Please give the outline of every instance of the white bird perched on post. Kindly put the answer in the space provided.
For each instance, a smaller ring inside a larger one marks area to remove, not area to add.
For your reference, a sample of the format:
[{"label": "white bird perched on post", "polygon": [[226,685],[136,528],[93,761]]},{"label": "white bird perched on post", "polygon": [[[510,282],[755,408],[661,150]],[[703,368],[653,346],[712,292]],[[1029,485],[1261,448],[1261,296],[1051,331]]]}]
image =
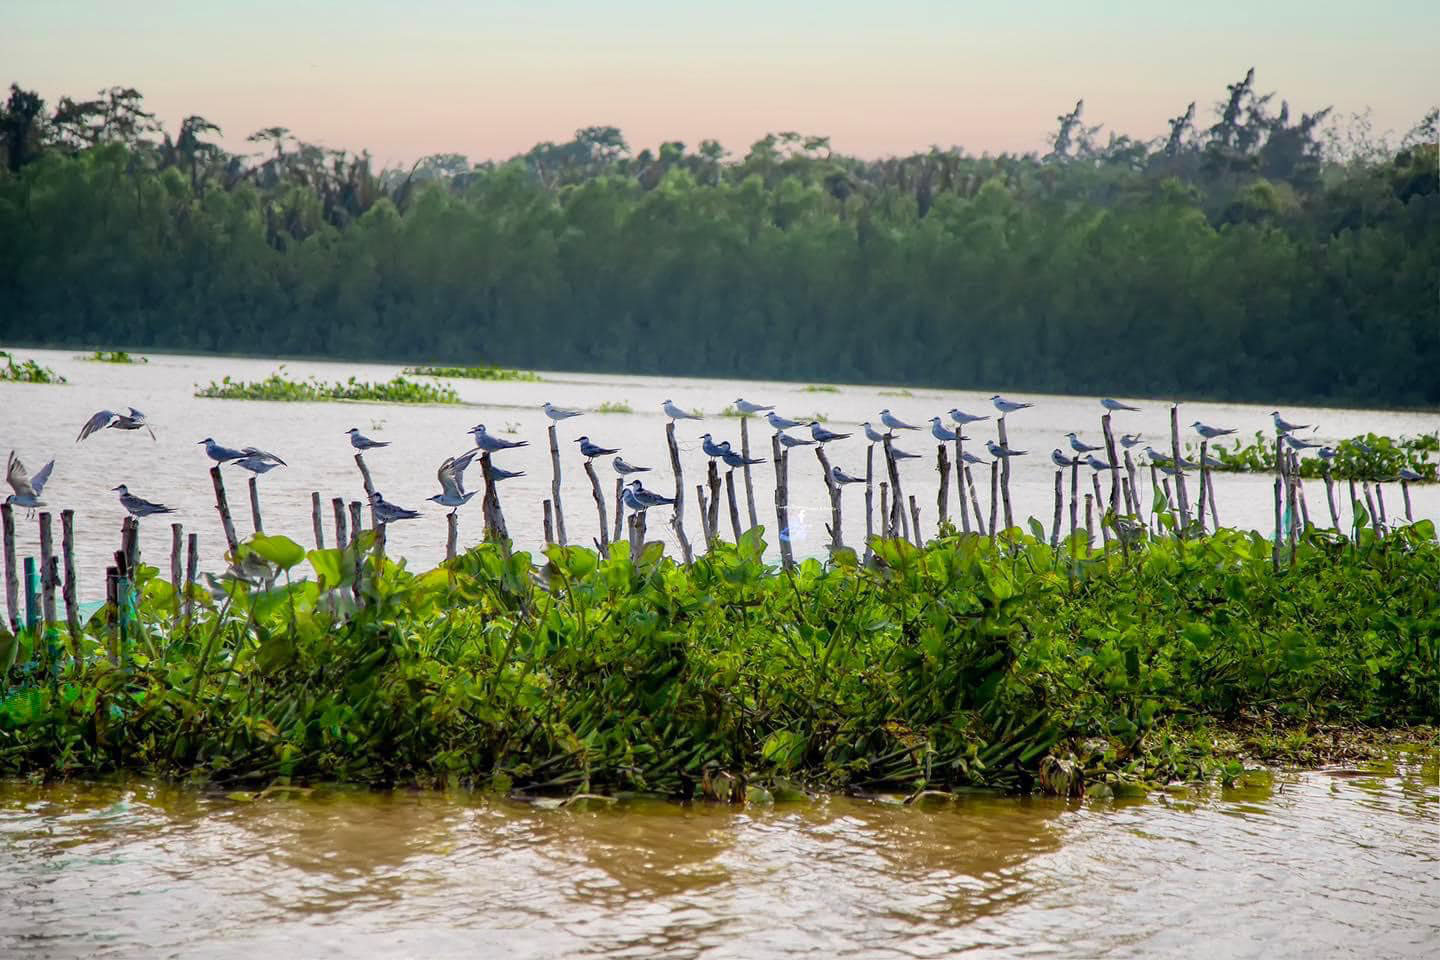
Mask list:
[{"label": "white bird perched on post", "polygon": [[1218,437],[1234,434],[1237,430],[1231,429],[1219,428],[1205,424],[1197,420],[1191,424],[1198,434],[1207,439],[1214,439]]},{"label": "white bird perched on post", "polygon": [[735,409],[743,414],[748,415],[756,414],[774,410],[773,405],[763,405],[754,403],[747,401],[742,398],[737,398],[734,402]]},{"label": "white bird perched on post", "polygon": [[633,499],[641,511],[652,507],[672,505],[677,501],[673,498],[661,495],[645,488],[639,479],[631,480],[626,488],[627,500]]},{"label": "white bird perched on post", "polygon": [[650,472],[652,468],[628,464],[627,462],[617,455],[612,461],[612,465],[616,473],[622,476],[627,476],[631,474],[642,472]]},{"label": "white bird perched on post", "polygon": [[819,421],[811,421],[809,425],[812,437],[817,443],[824,444],[837,440],[846,439],[853,434],[847,433],[838,433],[829,430],[820,425]]},{"label": "white bird perched on post", "polygon": [[1114,469],[1109,462],[1100,460],[1092,454],[1086,455],[1086,462],[1094,471],[1104,471]]},{"label": "white bird perched on post", "polygon": [[1052,462],[1059,467],[1066,468],[1073,466],[1077,460],[1065,456],[1059,448],[1055,448],[1052,452],[1051,456]]},{"label": "white bird perched on post", "polygon": [[701,416],[688,412],[674,404],[671,400],[668,399],[662,402],[662,409],[665,414],[672,422],[678,420],[700,420],[704,418]]},{"label": "white bird perched on post", "polygon": [[346,431],[349,437],[352,447],[358,451],[364,451],[372,449],[385,447],[391,444],[389,441],[376,441],[369,438],[364,435],[356,428],[353,427]]},{"label": "white bird perched on post", "polygon": [[581,453],[588,459],[592,460],[596,457],[601,456],[605,456],[617,453],[620,448],[605,448],[591,442],[588,436],[582,436],[573,441],[579,444]]},{"label": "white bird perched on post", "polygon": [[542,409],[545,415],[553,421],[558,422],[570,418],[577,417],[583,415],[583,411],[574,409],[560,408],[553,405],[547,401],[542,405]]},{"label": "white bird perched on post", "polygon": [[1099,446],[1091,445],[1085,443],[1079,439],[1076,433],[1072,431],[1066,434],[1071,447],[1075,452],[1083,454],[1103,449]]},{"label": "white bird perched on post", "polygon": [[218,443],[211,436],[197,442],[197,445],[204,445],[207,456],[218,464],[242,459],[248,455],[244,451],[226,447]]},{"label": "white bird perched on post", "polygon": [[119,499],[122,506],[132,517],[139,518],[156,514],[173,513],[173,509],[158,503],[149,501],[139,497],[129,492],[125,483],[111,489],[120,494]]},{"label": "white bird perched on post", "polygon": [[723,457],[729,444],[717,444],[713,439],[711,434],[708,432],[702,435],[702,450],[708,457],[715,458]]},{"label": "white bird perched on post", "polygon": [[921,455],[905,451],[892,445],[891,450],[892,457],[897,460],[914,459],[919,458]]},{"label": "white bird perched on post", "polygon": [[930,419],[932,436],[941,441],[951,441],[957,439],[957,432],[950,430],[944,426],[940,416],[935,416]]},{"label": "white bird perched on post", "polygon": [[[1170,455],[1156,450],[1151,446],[1146,445],[1145,452],[1151,462],[1158,465],[1162,463],[1169,464],[1171,459]],[[1180,459],[1180,466],[1185,469],[1192,469],[1198,465],[1182,456]]]},{"label": "white bird perched on post", "polygon": [[152,441],[156,440],[155,434],[148,424],[145,414],[130,406],[127,414],[121,414],[108,410],[102,410],[93,415],[83,426],[77,438],[76,443],[103,429],[110,428],[124,430],[135,430],[144,429],[152,436]]},{"label": "white bird perched on post", "polygon": [[1290,433],[1284,433],[1281,438],[1281,442],[1287,446],[1297,451],[1320,448],[1323,444],[1316,442],[1308,442],[1297,437]]},{"label": "white bird perched on post", "polygon": [[805,425],[805,421],[794,420],[783,417],[772,411],[766,414],[766,419],[770,426],[777,431],[782,431],[790,428]]},{"label": "white bird perched on post", "polygon": [[1032,407],[1034,403],[1008,400],[997,393],[990,398],[993,405],[1004,415],[1028,408]]},{"label": "white bird perched on post", "polygon": [[1318,457],[1327,462],[1331,461],[1337,456],[1337,451],[1328,446],[1322,446],[1317,452]]},{"label": "white bird perched on post", "polygon": [[969,414],[956,408],[952,408],[947,414],[958,424],[962,426],[990,419],[990,415],[980,416]]},{"label": "white bird perched on post", "polygon": [[416,511],[398,506],[385,500],[377,490],[369,496],[369,501],[376,520],[382,524],[386,524],[399,521],[419,518],[420,514]]},{"label": "white bird perched on post", "polygon": [[467,431],[473,435],[477,447],[487,452],[494,452],[521,447],[528,445],[528,441],[509,441],[488,433],[484,424],[479,424]]},{"label": "white bird perched on post", "polygon": [[722,458],[727,465],[733,469],[766,462],[762,459],[753,459],[745,457],[732,449],[728,441],[724,441],[721,445],[724,449]]},{"label": "white bird perched on post", "polygon": [[883,443],[887,435],[876,431],[870,421],[865,421],[862,425],[867,440],[871,443]]},{"label": "white bird perched on post", "polygon": [[1113,412],[1124,411],[1139,412],[1140,408],[1129,405],[1109,397],[1105,397],[1100,400],[1101,405],[1107,410]]},{"label": "white bird perched on post", "polygon": [[986,445],[991,455],[1000,458],[1004,458],[1027,455],[1028,451],[1020,450],[1016,450],[1001,446],[993,440],[987,440]]},{"label": "white bird perched on post", "polygon": [[6,480],[15,492],[6,498],[5,502],[32,511],[46,505],[40,498],[56,463],[53,459],[47,463],[35,474],[31,476],[18,456],[12,451],[9,455],[7,463]]},{"label": "white bird perched on post", "polygon": [[1272,411],[1271,416],[1277,431],[1283,434],[1288,434],[1292,432],[1311,428],[1311,425],[1290,423],[1282,418],[1278,411]]},{"label": "white bird perched on post", "polygon": [[842,485],[851,484],[864,483],[863,478],[852,477],[841,470],[839,466],[835,464],[831,470],[832,479],[837,483]]},{"label": "white bird perched on post", "polygon": [[816,441],[812,440],[806,440],[802,438],[797,438],[783,432],[779,432],[778,439],[781,444],[787,448],[809,445],[815,445]]},{"label": "white bird perched on post", "polygon": [[919,428],[902,421],[895,417],[888,408],[880,410],[879,415],[882,423],[891,430],[914,430]]},{"label": "white bird perched on post", "polygon": [[986,461],[976,456],[967,450],[962,453],[962,458],[963,462],[973,465],[989,465],[991,461]]},{"label": "white bird perched on post", "polygon": [[1409,467],[1401,467],[1398,471],[1398,479],[1407,482],[1416,482],[1423,481],[1424,477],[1420,473]]}]

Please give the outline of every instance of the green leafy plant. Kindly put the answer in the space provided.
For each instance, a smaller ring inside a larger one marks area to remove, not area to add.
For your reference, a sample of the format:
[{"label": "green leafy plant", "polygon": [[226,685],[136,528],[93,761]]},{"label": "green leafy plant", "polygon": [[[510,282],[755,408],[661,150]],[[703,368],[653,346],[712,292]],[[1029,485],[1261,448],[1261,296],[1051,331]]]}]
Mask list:
[{"label": "green leafy plant", "polygon": [[608,414],[628,414],[633,413],[633,409],[628,403],[621,401],[605,401],[595,408],[595,413]]},{"label": "green leafy plant", "polygon": [[88,361],[115,364],[142,364],[150,362],[147,357],[131,354],[125,351],[116,351],[96,350],[91,353],[76,358]]},{"label": "green leafy plant", "polygon": [[426,376],[440,378],[454,378],[501,381],[539,382],[541,378],[534,372],[503,368],[495,366],[482,365],[478,366],[426,366],[404,368],[403,374],[415,376]]},{"label": "green leafy plant", "polygon": [[[1425,481],[1434,482],[1437,478],[1437,463],[1429,458],[1440,450],[1440,433],[1395,438],[1370,433],[1340,441],[1333,446],[1336,455],[1330,463],[1331,475],[1342,478],[1391,480],[1397,476],[1401,468],[1414,469]],[[1214,469],[1231,472],[1274,472],[1276,462],[1276,438],[1257,431],[1252,442],[1237,441],[1232,444],[1217,443],[1207,448],[1220,465]],[[1325,472],[1325,461],[1308,455],[1300,460],[1301,476],[1318,478]],[[1187,445],[1188,457],[1199,457],[1198,445]]]},{"label": "green leafy plant", "polygon": [[10,353],[0,349],[0,360],[4,360],[4,366],[0,368],[0,382],[10,382],[52,384],[62,384],[67,382],[66,378],[47,367],[41,366],[32,359],[19,361]]},{"label": "green leafy plant", "polygon": [[353,377],[344,382],[323,382],[313,377],[307,380],[292,380],[278,372],[263,380],[252,382],[234,381],[227,375],[223,379],[196,390],[195,397],[303,402],[308,401],[348,400],[396,403],[460,403],[459,395],[453,388],[408,380],[399,376],[384,382],[362,382]]}]

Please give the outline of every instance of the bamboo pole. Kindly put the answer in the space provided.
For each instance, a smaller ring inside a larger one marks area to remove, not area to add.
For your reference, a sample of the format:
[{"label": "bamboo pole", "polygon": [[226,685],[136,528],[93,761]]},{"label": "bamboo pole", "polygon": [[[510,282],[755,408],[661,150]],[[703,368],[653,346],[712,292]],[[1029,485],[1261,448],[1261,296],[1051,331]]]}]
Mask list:
[{"label": "bamboo pole", "polygon": [[21,626],[18,573],[16,567],[14,511],[10,503],[0,504],[0,535],[3,535],[3,549],[5,588],[9,623],[11,635],[18,635]]},{"label": "bamboo pole", "polygon": [[883,449],[892,492],[892,509],[898,516],[898,520],[895,524],[895,534],[907,540],[911,540],[910,522],[905,510],[905,496],[901,485],[897,461],[893,455],[891,436],[887,433],[883,440]]},{"label": "bamboo pole", "polygon": [[1105,501],[1101,494],[1101,489],[1098,478],[1098,472],[1092,470],[1091,478],[1095,504],[1097,509],[1101,512],[1101,521],[1100,526],[1103,543],[1108,547],[1109,539],[1109,528],[1104,524]]},{"label": "bamboo pole", "polygon": [[1352,527],[1357,526],[1354,522],[1355,511],[1354,506],[1361,501],[1358,498],[1355,480],[1353,476],[1348,478],[1349,501],[1352,512]]},{"label": "bamboo pole", "polygon": [[708,504],[704,484],[696,484],[698,510],[702,525],[702,536],[708,550],[714,539],[709,522],[709,515]]},{"label": "bamboo pole", "polygon": [[962,527],[962,532],[970,533],[970,525],[969,510],[967,506],[965,473],[966,468],[963,456],[963,425],[956,425],[954,445],[956,482]]},{"label": "bamboo pole", "polygon": [[1215,484],[1212,475],[1207,491],[1207,497],[1210,509],[1210,514],[1214,527],[1217,531],[1221,528],[1221,524],[1215,504]]},{"label": "bamboo pole", "polygon": [[552,495],[551,499],[555,529],[559,544],[563,546],[568,543],[562,505],[561,492],[562,481],[557,431],[556,425],[552,424],[548,429],[548,436],[551,456],[552,470]]},{"label": "bamboo pole", "polygon": [[1110,512],[1116,516],[1120,515],[1120,463],[1117,453],[1117,449],[1112,430],[1111,414],[1107,411],[1101,418],[1107,456],[1110,467]]},{"label": "bamboo pole", "polygon": [[108,629],[109,636],[107,640],[107,654],[112,666],[119,666],[119,656],[117,636],[120,627],[120,612],[119,570],[117,566],[107,566],[106,571],[106,605],[111,617]]},{"label": "bamboo pole", "polygon": [[1055,500],[1051,539],[1051,549],[1058,549],[1062,519],[1064,500],[1064,492],[1063,487],[1064,469],[1057,469],[1055,475]]},{"label": "bamboo pole", "polygon": [[939,489],[937,496],[937,532],[942,531],[948,521],[949,478],[950,474],[947,446],[943,442],[937,445],[937,469],[940,478]]},{"label": "bamboo pole", "polygon": [[822,470],[823,479],[831,502],[830,549],[832,553],[843,547],[842,514],[840,485],[833,478],[829,461],[825,453],[824,444],[816,444],[815,451]]},{"label": "bamboo pole", "polygon": [[255,533],[263,533],[263,527],[258,490],[258,483],[257,478],[252,476],[248,479],[249,496],[252,518],[252,528]]},{"label": "bamboo pole", "polygon": [[[1154,498],[1155,494],[1161,492],[1161,487],[1156,466],[1152,461],[1149,465],[1149,470],[1152,487],[1152,498],[1151,521],[1157,534],[1160,529],[1159,519],[1153,506]],[[1167,501],[1169,495],[1167,491]]]},{"label": "bamboo pole", "polygon": [[354,577],[352,587],[352,594],[357,606],[361,605],[362,599],[363,560],[359,542],[363,527],[362,507],[359,501],[351,501],[348,506],[353,550]]},{"label": "bamboo pole", "polygon": [[1200,534],[1204,535],[1206,530],[1205,513],[1208,490],[1211,483],[1208,466],[1206,462],[1208,453],[1208,440],[1202,438],[1200,446],[1200,484],[1197,507],[1197,521]]},{"label": "bamboo pole", "polygon": [[984,536],[987,532],[982,516],[977,488],[973,478],[973,473],[967,464],[964,468],[965,479],[969,492],[977,534]]},{"label": "bamboo pole", "polygon": [[1339,516],[1335,501],[1334,484],[1329,465],[1325,464],[1322,475],[1326,490],[1326,503],[1332,522],[1332,528],[1339,532]]},{"label": "bamboo pole", "polygon": [[543,500],[543,529],[546,546],[554,544],[553,513],[553,506],[549,499]]},{"label": "bamboo pole", "polygon": [[624,485],[624,478],[617,476],[615,484],[612,542],[619,542],[624,533],[623,499]]},{"label": "bamboo pole", "polygon": [[1281,546],[1283,538],[1283,523],[1282,490],[1283,478],[1277,473],[1274,482],[1274,514],[1275,532],[1272,553],[1272,569],[1278,573],[1280,565]]},{"label": "bamboo pole", "polygon": [[1079,505],[1078,470],[1078,457],[1071,458],[1070,473],[1069,533],[1072,537],[1077,533]]},{"label": "bamboo pole", "polygon": [[743,475],[744,487],[750,525],[752,528],[758,525],[758,515],[756,509],[752,483],[751,466],[748,462],[751,458],[748,434],[748,425],[749,415],[740,417],[742,456],[746,462],[743,468]]},{"label": "bamboo pole", "polygon": [[1004,457],[998,457],[991,461],[989,530],[991,543],[995,542],[997,531],[998,519],[997,510],[998,506],[999,462]]},{"label": "bamboo pole", "polygon": [[43,621],[47,627],[57,622],[55,590],[58,579],[52,579],[52,569],[55,559],[53,547],[53,518],[49,512],[40,512],[39,517],[39,536],[42,608]]},{"label": "bamboo pole", "polygon": [[335,543],[337,549],[344,549],[350,541],[347,530],[345,501],[339,497],[335,497],[331,502],[333,512],[335,531]]},{"label": "bamboo pole", "polygon": [[1122,479],[1122,483],[1125,499],[1129,507],[1131,517],[1138,517],[1138,511],[1136,507],[1137,498],[1130,479],[1127,477]]},{"label": "bamboo pole", "polygon": [[1371,487],[1369,481],[1362,481],[1362,487],[1366,508],[1370,516],[1371,526],[1377,536],[1383,534],[1381,523],[1371,492]]},{"label": "bamboo pole", "polygon": [[774,499],[777,523],[777,534],[783,570],[790,570],[793,566],[793,560],[788,513],[788,449],[782,449],[777,430],[771,437],[772,457],[776,480]]},{"label": "bamboo pole", "polygon": [[712,540],[719,540],[719,512],[721,483],[718,470],[718,466],[714,458],[710,458],[707,467],[708,496],[707,500],[709,529]]},{"label": "bamboo pole", "polygon": [[734,480],[734,469],[728,469],[725,474],[725,484],[729,516],[732,528],[732,534],[734,538],[734,542],[738,544],[741,535],[740,518],[737,502]]},{"label": "bamboo pole", "polygon": [[1094,538],[1093,510],[1094,506],[1094,497],[1088,492],[1085,496],[1085,529],[1087,536],[1087,550],[1093,546]]},{"label": "bamboo pole", "polygon": [[1377,480],[1374,486],[1381,526],[1384,529],[1388,531],[1389,527],[1387,512],[1383,497],[1383,484]]},{"label": "bamboo pole", "polygon": [[684,528],[684,512],[685,486],[678,446],[675,435],[675,424],[673,420],[666,424],[666,436],[675,483],[675,503],[672,517],[671,526],[677,537],[684,561],[687,565],[693,563],[693,552]]},{"label": "bamboo pole", "polygon": [[362,453],[357,452],[354,458],[362,477],[362,481],[370,511],[371,528],[378,532],[381,526],[374,505],[374,498],[376,491],[371,475]]},{"label": "bamboo pole", "polygon": [[923,547],[923,537],[920,531],[920,511],[914,494],[908,496],[908,500],[911,522],[910,528],[912,535],[912,541],[918,547]]},{"label": "bamboo pole", "polygon": [[323,514],[321,497],[318,492],[312,492],[311,496],[312,516],[312,529],[317,551],[325,549],[324,542]]},{"label": "bamboo pole", "polygon": [[453,563],[457,557],[458,549],[458,510],[452,510],[446,515],[447,530],[446,559],[448,563]]},{"label": "bamboo pole", "polygon": [[183,546],[184,539],[183,524],[175,522],[171,524],[172,537],[170,564],[171,583],[174,602],[174,615],[176,624],[181,619],[182,610],[183,582],[182,578]]},{"label": "bamboo pole", "polygon": [[218,464],[210,469],[216,501],[216,507],[220,517],[229,553],[233,554],[238,546],[238,542],[219,465]]},{"label": "bamboo pole", "polygon": [[139,522],[138,518],[131,518],[128,527],[124,529],[122,539],[122,547],[125,558],[125,566],[121,569],[122,577],[126,577],[133,583],[140,563]]},{"label": "bamboo pole", "polygon": [[891,538],[890,519],[890,511],[889,486],[888,481],[882,480],[877,483],[880,491],[881,510],[880,508],[881,526],[880,539],[887,539]]},{"label": "bamboo pole", "polygon": [[[1011,468],[1009,455],[996,458],[1001,461],[1001,492],[1003,496],[1005,528],[1008,530],[1014,527],[1010,496],[1010,478]],[[1009,453],[1009,448],[1005,416],[1002,414],[997,421],[998,442],[1003,451]]]},{"label": "bamboo pole", "polygon": [[1299,457],[1295,454],[1293,475],[1296,492],[1296,498],[1299,506],[1301,519],[1305,529],[1310,529],[1311,523],[1300,466]]},{"label": "bamboo pole", "polygon": [[65,579],[63,590],[63,596],[66,609],[67,626],[74,645],[72,653],[79,656],[78,640],[80,635],[80,626],[78,614],[77,581],[74,553],[74,510],[67,509],[61,511],[62,553]]},{"label": "bamboo pole", "polygon": [[1171,404],[1170,411],[1171,439],[1172,443],[1172,465],[1175,471],[1176,489],[1178,511],[1181,519],[1179,530],[1183,532],[1190,522],[1190,518],[1188,498],[1182,465],[1178,418],[1178,404]]},{"label": "bamboo pole", "polygon": [[[873,518],[874,476],[874,444],[867,444],[865,489],[864,501],[865,505],[865,546],[863,558],[864,562],[868,564],[873,556],[873,549],[871,543],[874,535]],[[885,505],[884,498],[882,498],[882,515]]]},{"label": "bamboo pole", "polygon": [[194,586],[198,571],[198,534],[190,533],[187,537],[185,588],[183,611],[186,630],[188,635],[193,615],[193,600]]},{"label": "bamboo pole", "polygon": [[1132,495],[1131,500],[1131,510],[1136,519],[1144,521],[1143,506],[1138,495],[1138,483],[1135,464],[1128,449],[1124,453],[1124,462]]},{"label": "bamboo pole", "polygon": [[[503,543],[509,540],[508,531],[498,496],[498,483],[494,478],[490,452],[481,454],[480,461],[482,468],[485,489],[482,501],[486,525],[487,535]],[[601,531],[603,537],[605,528],[602,511]],[[594,486],[597,492],[599,488],[597,481]]]},{"label": "bamboo pole", "polygon": [[1171,486],[1168,478],[1162,478],[1161,482],[1166,501],[1168,506],[1166,512],[1173,518],[1175,514],[1175,510],[1173,502],[1173,496]]},{"label": "bamboo pole", "polygon": [[592,489],[592,494],[597,509],[599,532],[599,547],[603,552],[608,547],[609,539],[609,532],[604,495],[599,481],[593,467],[593,461],[587,458],[583,464],[583,468],[591,483]]}]

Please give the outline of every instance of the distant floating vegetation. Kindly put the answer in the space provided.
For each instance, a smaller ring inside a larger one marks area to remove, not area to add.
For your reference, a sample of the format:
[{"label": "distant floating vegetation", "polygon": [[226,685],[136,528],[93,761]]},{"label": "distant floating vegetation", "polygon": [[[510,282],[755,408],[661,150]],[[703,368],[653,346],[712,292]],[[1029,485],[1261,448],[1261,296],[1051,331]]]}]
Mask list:
[{"label": "distant floating vegetation", "polygon": [[840,393],[839,388],[831,385],[806,385],[801,392],[814,393]]},{"label": "distant floating vegetation", "polygon": [[607,414],[628,414],[633,413],[633,409],[628,403],[623,401],[617,402],[606,401],[601,403],[595,410],[596,413]]},{"label": "distant floating vegetation", "polygon": [[457,378],[492,381],[540,382],[541,378],[535,372],[503,368],[489,365],[478,366],[457,366],[449,367],[427,366],[406,368],[401,372],[405,375],[444,378]]},{"label": "distant floating vegetation", "polygon": [[[1429,455],[1440,451],[1440,433],[1397,438],[1370,433],[1341,441],[1333,445],[1335,455],[1330,463],[1331,475],[1342,478],[1371,479],[1394,479],[1403,467],[1415,470],[1427,483],[1437,480],[1437,463],[1429,461]],[[1257,430],[1254,441],[1247,443],[1237,440],[1233,446],[1214,445],[1208,448],[1219,464],[1212,469],[1229,472],[1269,472],[1275,469],[1275,438]],[[1307,456],[1300,460],[1301,475],[1307,477],[1323,476],[1325,460]]]},{"label": "distant floating vegetation", "polygon": [[375,383],[359,381],[353,376],[344,382],[324,382],[314,377],[302,381],[290,379],[277,371],[264,380],[253,382],[233,381],[229,376],[196,390],[195,396],[207,398],[238,399],[297,402],[343,400],[422,404],[427,403],[452,404],[461,402],[458,393],[451,387],[413,381],[397,376],[388,381]]},{"label": "distant floating vegetation", "polygon": [[32,359],[19,361],[10,353],[0,349],[0,360],[4,360],[4,366],[0,368],[0,381],[6,382],[62,384],[67,382],[66,378],[49,368],[38,364]]},{"label": "distant floating vegetation", "polygon": [[147,357],[131,354],[125,351],[114,351],[96,350],[90,354],[77,356],[76,359],[95,362],[118,364],[143,364],[149,362]]},{"label": "distant floating vegetation", "polygon": [[878,391],[881,396],[900,397],[913,397],[912,391],[902,388],[897,389],[885,390]]}]

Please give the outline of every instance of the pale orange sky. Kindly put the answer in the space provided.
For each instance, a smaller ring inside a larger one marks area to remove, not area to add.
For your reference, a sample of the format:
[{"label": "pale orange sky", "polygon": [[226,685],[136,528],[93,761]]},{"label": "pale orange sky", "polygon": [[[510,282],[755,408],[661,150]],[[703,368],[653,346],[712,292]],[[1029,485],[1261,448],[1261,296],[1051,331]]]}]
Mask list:
[{"label": "pale orange sky", "polygon": [[1,80],[36,89],[50,102],[117,84],[137,87],[169,130],[193,112],[221,125],[229,148],[248,151],[244,136],[263,126],[287,126],[301,139],[339,148],[368,149],[383,163],[405,163],[434,152],[459,152],[475,160],[507,158],[542,140],[564,141],[581,125],[620,126],[635,151],[671,138],[693,145],[710,136],[738,155],[769,130],[830,135],[836,149],[869,157],[958,144],[975,153],[1042,149],[1058,115],[1084,96],[1087,122],[1139,137],[1153,137],[1193,99],[1203,126],[1228,84],[1256,65],[1258,88],[1289,100],[1294,113],[1331,105],[1341,117],[1371,107],[1376,130],[1404,134],[1440,97],[1439,4],[1412,0],[1376,5],[1226,0],[1180,7],[1127,0],[1090,6],[1039,0],[998,11],[993,5],[892,0],[884,4],[754,2],[701,5],[617,0],[605,5],[568,0],[273,2],[218,4],[84,0],[8,0],[0,41]]}]

